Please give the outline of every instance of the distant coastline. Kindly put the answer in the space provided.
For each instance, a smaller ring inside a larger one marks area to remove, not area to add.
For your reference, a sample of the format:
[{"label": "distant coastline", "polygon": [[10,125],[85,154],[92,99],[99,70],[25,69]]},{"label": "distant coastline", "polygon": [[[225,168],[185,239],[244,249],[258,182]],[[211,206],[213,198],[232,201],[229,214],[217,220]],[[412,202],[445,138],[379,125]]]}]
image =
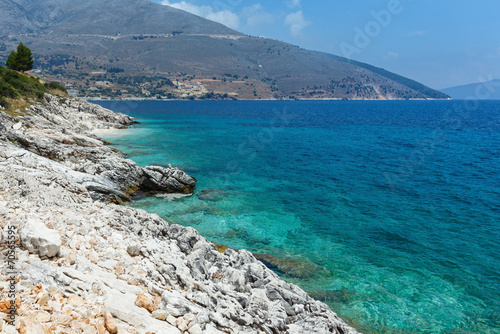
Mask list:
[{"label": "distant coastline", "polygon": [[137,98],[135,97],[118,99],[116,98],[110,98],[80,97],[90,102],[93,101],[162,101],[166,102],[171,101],[183,101],[187,102],[206,101],[221,101],[219,102],[228,101],[291,101],[449,101],[455,99],[449,98],[444,99],[426,98],[402,99],[353,99],[331,98],[318,99],[314,98],[308,99],[232,99],[222,100],[212,99],[214,100],[206,99],[196,99],[192,100],[188,99],[168,99],[146,98]]}]

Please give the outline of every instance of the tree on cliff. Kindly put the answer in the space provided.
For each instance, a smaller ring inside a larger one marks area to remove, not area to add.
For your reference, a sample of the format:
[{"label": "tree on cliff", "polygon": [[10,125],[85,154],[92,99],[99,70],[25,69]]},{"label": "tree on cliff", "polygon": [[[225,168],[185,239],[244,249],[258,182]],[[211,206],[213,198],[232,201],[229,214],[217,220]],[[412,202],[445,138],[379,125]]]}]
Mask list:
[{"label": "tree on cliff", "polygon": [[32,70],[34,61],[33,59],[31,50],[26,46],[22,43],[20,43],[17,48],[17,53],[16,51],[12,51],[7,60],[6,65],[9,69],[23,72],[26,71]]}]

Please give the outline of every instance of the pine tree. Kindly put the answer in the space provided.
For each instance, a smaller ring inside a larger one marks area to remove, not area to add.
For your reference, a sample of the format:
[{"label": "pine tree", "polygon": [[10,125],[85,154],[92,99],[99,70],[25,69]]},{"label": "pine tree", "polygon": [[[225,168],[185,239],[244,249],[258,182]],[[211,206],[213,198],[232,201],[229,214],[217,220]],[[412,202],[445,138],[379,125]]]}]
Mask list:
[{"label": "pine tree", "polygon": [[17,67],[17,53],[14,51],[12,51],[8,57],[7,61],[6,62],[6,67],[9,69],[15,69],[13,68]]},{"label": "pine tree", "polygon": [[23,72],[26,71],[32,70],[34,61],[33,59],[31,50],[26,46],[22,43],[20,43],[17,48],[17,52],[12,51],[7,60],[6,65],[9,69]]}]

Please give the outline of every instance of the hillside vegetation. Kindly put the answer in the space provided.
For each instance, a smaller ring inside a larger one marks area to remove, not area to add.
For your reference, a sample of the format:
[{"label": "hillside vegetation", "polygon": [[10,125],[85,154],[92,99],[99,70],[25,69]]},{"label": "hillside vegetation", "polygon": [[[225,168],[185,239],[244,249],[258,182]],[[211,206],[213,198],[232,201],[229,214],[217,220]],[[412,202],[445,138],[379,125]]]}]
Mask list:
[{"label": "hillside vegetation", "polygon": [[66,88],[56,83],[48,83],[44,82],[39,78],[35,76],[20,73],[0,66],[0,108],[8,112],[12,113],[17,109],[21,109],[33,101],[42,99],[45,93],[49,93],[55,95],[66,95],[67,93]]}]

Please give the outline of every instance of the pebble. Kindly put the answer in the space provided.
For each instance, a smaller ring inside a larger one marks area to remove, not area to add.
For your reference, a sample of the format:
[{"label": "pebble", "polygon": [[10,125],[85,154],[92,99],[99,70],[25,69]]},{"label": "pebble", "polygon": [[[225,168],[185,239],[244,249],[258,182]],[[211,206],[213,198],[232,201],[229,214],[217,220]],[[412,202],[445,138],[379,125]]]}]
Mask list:
[{"label": "pebble", "polygon": [[157,308],[157,306],[151,297],[147,295],[140,293],[139,293],[135,302],[135,306],[136,305],[147,310],[151,313],[155,311]]},{"label": "pebble", "polygon": [[50,298],[48,294],[44,293],[41,293],[41,294],[38,299],[37,303],[41,306],[43,306],[48,302]]},{"label": "pebble", "polygon": [[108,311],[107,310],[104,314],[104,326],[109,333],[114,334],[118,333],[118,329],[114,320],[110,312]]}]

